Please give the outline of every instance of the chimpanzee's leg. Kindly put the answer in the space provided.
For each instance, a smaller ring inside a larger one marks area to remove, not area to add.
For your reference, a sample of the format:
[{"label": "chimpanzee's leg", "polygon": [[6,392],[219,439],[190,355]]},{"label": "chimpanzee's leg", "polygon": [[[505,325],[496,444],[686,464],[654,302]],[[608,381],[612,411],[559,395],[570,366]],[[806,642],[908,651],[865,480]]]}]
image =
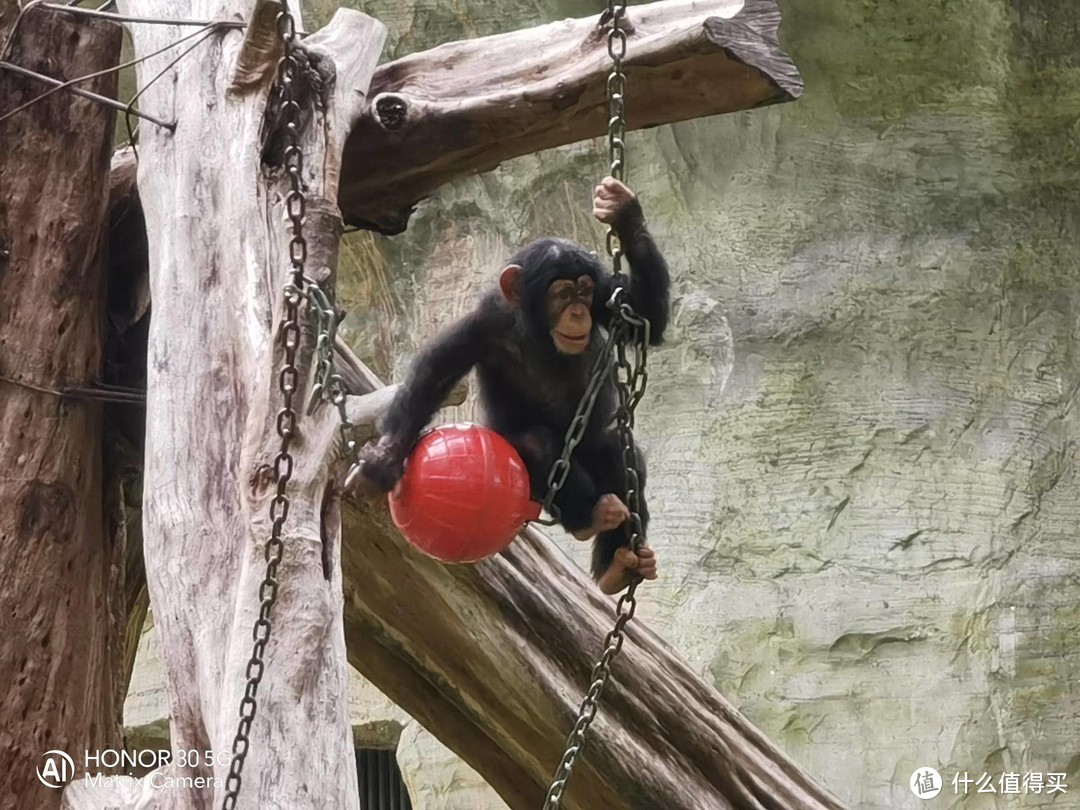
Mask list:
[{"label": "chimpanzee's leg", "polygon": [[[522,458],[529,473],[531,497],[538,502],[543,502],[548,492],[548,477],[555,461],[561,455],[562,445],[560,440],[551,429],[544,427],[535,427],[526,432],[505,436]],[[568,475],[554,500],[555,506],[559,509],[562,525],[569,532],[579,531],[592,525],[594,508],[599,497],[595,483],[585,468],[572,456]]]}]

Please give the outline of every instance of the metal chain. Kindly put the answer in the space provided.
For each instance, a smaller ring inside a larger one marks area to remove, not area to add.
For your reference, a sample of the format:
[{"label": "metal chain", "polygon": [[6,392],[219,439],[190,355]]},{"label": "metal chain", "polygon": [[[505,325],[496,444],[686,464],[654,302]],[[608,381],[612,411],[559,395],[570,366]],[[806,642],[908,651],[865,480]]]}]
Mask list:
[{"label": "metal chain", "polygon": [[610,665],[621,649],[624,641],[623,629],[633,616],[636,609],[635,594],[638,582],[634,581],[617,603],[615,625],[605,638],[603,653],[593,669],[590,678],[590,686],[580,706],[577,719],[569,736],[564,753],[544,801],[543,810],[559,810],[574,764],[585,743],[588,729],[596,715],[603,690],[610,675]]},{"label": "metal chain", "polygon": [[[583,438],[599,392],[608,379],[612,369],[613,348],[618,347],[618,368],[626,368],[624,340],[618,332],[619,323],[615,323],[609,332],[608,337],[596,358],[586,387],[565,436],[562,454],[553,464],[547,479],[547,493],[542,507],[552,518],[533,521],[545,525],[557,525],[562,517],[554,499],[567,479],[573,452]],[[631,380],[631,400],[628,406],[631,413],[643,396],[647,373],[645,369],[645,353],[648,345],[649,323],[646,319],[637,316],[629,305],[621,300],[625,290],[618,286],[608,303],[608,308],[616,310],[618,318],[635,328],[644,329],[644,343],[637,341],[642,357],[637,374]]]},{"label": "metal chain", "polygon": [[277,415],[276,426],[281,445],[274,461],[276,492],[270,504],[271,533],[265,549],[266,571],[259,588],[260,603],[259,616],[254,625],[252,654],[246,669],[247,682],[239,713],[240,717],[232,748],[232,758],[222,807],[227,810],[235,809],[242,783],[241,775],[250,744],[249,737],[257,706],[256,697],[265,669],[264,656],[271,632],[270,614],[278,595],[278,571],[283,554],[282,528],[290,510],[286,487],[292,475],[294,461],[289,449],[296,429],[296,413],[293,407],[293,399],[298,387],[297,353],[300,341],[299,312],[307,247],[302,230],[306,205],[302,184],[303,155],[299,145],[299,105],[295,98],[293,83],[299,69],[292,47],[296,35],[293,17],[286,9],[277,15],[278,30],[285,46],[285,55],[279,65],[277,78],[286,130],[285,166],[292,186],[286,197],[286,209],[293,233],[289,244],[290,278],[284,288],[284,311],[281,330],[285,358],[278,377],[283,404]]},{"label": "metal chain", "polygon": [[[647,377],[645,366],[649,333],[648,320],[638,317],[617,292],[613,299],[617,318],[613,331],[618,358],[616,364],[616,385],[619,401],[616,419],[622,445],[626,482],[625,502],[631,514],[625,525],[629,544],[636,552],[646,541],[645,530],[640,514],[640,472],[637,465],[637,453],[632,434],[634,409],[644,393]],[[599,702],[611,672],[611,663],[621,650],[624,639],[624,628],[636,611],[636,591],[641,578],[636,576],[617,603],[615,625],[605,638],[603,653],[591,672],[589,688],[579,708],[577,718],[567,740],[564,753],[551,783],[543,806],[544,810],[559,810],[575,762],[585,744],[587,732],[598,710]],[[627,344],[633,345],[633,352],[627,355]]]},{"label": "metal chain", "polygon": [[627,332],[633,335],[633,363],[627,356],[628,340],[617,341],[616,386],[619,402],[616,412],[616,423],[622,446],[625,481],[625,503],[631,515],[625,522],[628,546],[636,553],[645,540],[645,529],[640,515],[641,505],[641,485],[637,450],[633,435],[634,411],[644,394],[648,378],[646,366],[650,325],[647,319],[637,316],[626,302],[619,302],[619,317],[626,326]]},{"label": "metal chain", "polygon": [[[621,181],[625,178],[625,99],[626,77],[621,68],[627,49],[627,36],[621,25],[626,13],[626,0],[608,0],[608,6],[599,21],[601,27],[610,23],[607,42],[608,53],[612,60],[612,68],[607,83],[607,94],[609,105],[608,138],[608,154],[610,175]],[[598,394],[610,372],[612,349],[616,336],[613,328],[594,364],[585,390],[565,436],[562,453],[552,466],[547,479],[547,492],[542,508],[552,517],[535,521],[543,525],[555,525],[561,522],[561,514],[553,501],[569,475],[571,455],[584,436]],[[606,237],[607,251],[613,263],[614,276],[621,276],[622,251],[614,227],[609,227]],[[615,308],[620,289],[616,288],[616,292],[608,303],[609,308]]]},{"label": "metal chain", "polygon": [[[625,299],[625,286],[618,284],[607,306],[615,311],[609,338],[594,369],[586,395],[591,395],[583,422],[579,425],[585,398],[567,435],[567,447],[549,475],[549,490],[555,482],[561,487],[569,471],[569,454],[581,439],[601,381],[611,373],[611,347],[615,347],[614,382],[618,398],[616,422],[622,448],[625,480],[625,502],[631,517],[625,522],[628,544],[635,552],[647,541],[641,515],[641,480],[633,434],[634,411],[644,394],[648,378],[646,366],[650,329],[648,320],[637,315]],[[614,627],[605,638],[603,651],[590,676],[590,685],[583,699],[543,805],[544,810],[559,810],[576,760],[585,745],[588,730],[597,713],[600,699],[611,673],[611,664],[623,647],[625,627],[636,611],[636,591],[641,579],[636,575],[617,603]],[[625,96],[626,78],[621,66],[627,50],[626,32],[621,26],[626,13],[625,0],[609,0],[607,10],[600,23],[609,22],[608,49],[613,65],[607,84],[609,107],[608,146],[611,175],[622,182],[625,175]],[[621,275],[622,249],[614,229],[607,232],[607,247],[616,279]],[[545,508],[555,495],[549,491]]]},{"label": "metal chain", "polygon": [[616,329],[612,328],[594,363],[586,388],[565,436],[562,453],[552,466],[547,479],[547,494],[543,503],[543,509],[552,517],[548,519],[539,519],[535,521],[544,525],[555,525],[561,522],[561,513],[554,500],[569,475],[571,457],[575,449],[584,437],[599,392],[609,377],[612,366],[613,346],[616,340]]},{"label": "metal chain", "polygon": [[306,291],[310,307],[317,319],[317,352],[316,379],[308,407],[308,413],[312,414],[322,400],[329,400],[338,410],[340,421],[339,429],[343,445],[351,466],[347,478],[360,463],[358,443],[351,437],[354,426],[348,416],[346,405],[348,390],[343,378],[337,372],[334,364],[333,351],[340,315],[329,295],[314,282],[309,282]]},{"label": "metal chain", "polygon": [[[612,68],[607,81],[607,96],[609,104],[608,139],[608,154],[610,175],[621,182],[625,179],[626,168],[625,149],[626,116],[625,107],[626,77],[621,67],[627,51],[627,36],[622,24],[626,11],[626,0],[608,0],[608,7],[600,23],[609,22],[611,26],[608,36],[607,46],[612,62]],[[612,261],[615,276],[620,276],[623,254],[613,225],[606,234],[607,252]]]}]

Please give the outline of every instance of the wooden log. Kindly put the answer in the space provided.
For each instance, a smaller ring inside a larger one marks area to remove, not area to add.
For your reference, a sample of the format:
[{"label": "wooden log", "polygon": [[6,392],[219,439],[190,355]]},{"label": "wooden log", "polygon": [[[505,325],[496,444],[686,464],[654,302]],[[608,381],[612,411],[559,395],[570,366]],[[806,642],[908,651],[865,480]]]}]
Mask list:
[{"label": "wooden log", "polygon": [[[351,664],[479,772],[512,808],[539,808],[588,684],[591,667],[613,622],[613,603],[541,532],[529,527],[503,554],[472,566],[442,565],[405,544],[391,524],[384,499],[347,499],[342,553],[346,640]],[[720,694],[700,678],[664,642],[639,622],[630,622],[623,651],[616,662],[583,758],[579,760],[563,805],[566,810],[634,810],[638,808],[768,810],[836,810],[844,806],[789,759]],[[372,394],[363,399],[386,406]]]},{"label": "wooden log", "polygon": [[[345,150],[340,203],[346,223],[392,235],[404,230],[416,203],[455,178],[491,170],[505,160],[607,133],[606,77],[611,67],[606,35],[593,17],[559,22],[511,33],[449,43],[381,66],[371,84],[371,103],[350,133]],[[628,127],[636,129],[793,100],[802,94],[802,82],[793,63],[777,42],[780,13],[774,0],[670,0],[629,7],[626,61]]]},{"label": "wooden log", "polygon": [[[0,808],[57,807],[61,791],[47,789],[35,775],[47,750],[62,749],[81,767],[83,751],[116,747],[121,739],[124,549],[108,536],[103,515],[102,462],[103,404],[50,394],[62,388],[86,386],[99,380],[106,300],[103,233],[107,220],[109,161],[114,114],[96,102],[59,92],[0,122],[0,381],[0,629],[0,679],[5,697],[0,703]],[[81,24],[38,8],[26,12],[7,54],[8,61],[63,80],[99,71],[119,62],[121,30],[100,20]],[[0,116],[40,95],[48,87],[0,68]],[[115,97],[116,77],[109,74],[83,85],[97,94]],[[6,42],[13,16],[3,15],[0,42]]]}]

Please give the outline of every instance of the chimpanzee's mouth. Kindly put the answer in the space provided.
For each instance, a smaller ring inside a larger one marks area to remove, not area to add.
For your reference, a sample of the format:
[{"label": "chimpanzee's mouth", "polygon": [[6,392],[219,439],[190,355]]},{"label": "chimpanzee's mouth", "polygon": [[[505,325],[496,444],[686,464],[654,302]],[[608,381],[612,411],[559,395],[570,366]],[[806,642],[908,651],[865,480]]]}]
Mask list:
[{"label": "chimpanzee's mouth", "polygon": [[569,342],[577,344],[583,343],[588,340],[589,334],[587,333],[580,336],[573,336],[560,332],[555,332],[559,337]]}]

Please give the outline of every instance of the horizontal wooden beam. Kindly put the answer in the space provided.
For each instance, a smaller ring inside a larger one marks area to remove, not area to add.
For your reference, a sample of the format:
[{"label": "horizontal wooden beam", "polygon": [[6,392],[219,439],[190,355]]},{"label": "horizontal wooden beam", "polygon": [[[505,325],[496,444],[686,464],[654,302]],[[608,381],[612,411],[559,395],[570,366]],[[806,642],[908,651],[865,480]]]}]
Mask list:
[{"label": "horizontal wooden beam", "polygon": [[[511,33],[453,42],[380,66],[371,85],[371,102],[346,141],[339,201],[346,223],[390,234],[403,232],[416,203],[458,177],[489,171],[505,160],[605,134],[607,127],[606,79],[611,66],[606,34],[593,18],[557,22]],[[627,18],[627,111],[629,128],[637,129],[795,100],[804,88],[796,67],[777,41],[780,13],[774,0],[672,0],[630,7]]]},{"label": "horizontal wooden beam", "polygon": [[[416,204],[447,182],[493,169],[506,160],[604,134],[607,124],[606,79],[610,66],[605,34],[591,18],[565,21],[506,34],[450,43],[382,65],[377,71],[370,90],[371,102],[354,126],[346,142],[338,201],[346,224],[390,234],[404,232]],[[626,65],[628,127],[636,129],[796,100],[804,88],[797,69],[777,40],[780,13],[774,0],[671,0],[630,8]],[[126,189],[125,206],[137,205],[132,155],[119,154],[113,165]],[[127,234],[116,233],[112,242],[126,244]]]}]

